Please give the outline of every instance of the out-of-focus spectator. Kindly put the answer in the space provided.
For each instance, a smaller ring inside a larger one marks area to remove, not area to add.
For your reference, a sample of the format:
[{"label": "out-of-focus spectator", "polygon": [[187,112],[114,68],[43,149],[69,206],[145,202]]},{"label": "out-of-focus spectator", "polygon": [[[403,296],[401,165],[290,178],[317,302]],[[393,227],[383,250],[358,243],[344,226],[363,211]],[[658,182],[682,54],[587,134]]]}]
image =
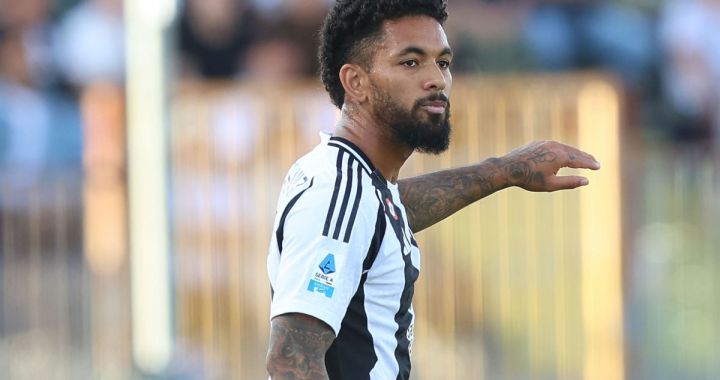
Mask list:
[{"label": "out-of-focus spectator", "polygon": [[278,13],[280,17],[274,21],[273,28],[283,32],[288,41],[297,47],[302,53],[302,59],[297,64],[301,66],[301,73],[306,76],[316,76],[319,72],[319,67],[317,53],[319,42],[319,31],[331,4],[328,0],[285,0],[283,8]]},{"label": "out-of-focus spectator", "polygon": [[618,73],[630,89],[636,89],[642,86],[649,78],[657,57],[657,47],[653,22],[649,16],[635,9],[612,2],[600,0],[579,1],[553,0],[549,1],[539,1],[529,15],[524,33],[527,45],[537,64],[541,69],[558,70],[569,70],[579,68],[601,67]]},{"label": "out-of-focus spectator", "polygon": [[706,137],[712,133],[720,136],[720,0],[676,0],[667,3],[661,18],[661,38],[665,48],[666,56],[663,80],[667,100],[677,113],[679,117],[673,128],[676,138],[689,138]]},{"label": "out-of-focus spectator", "polygon": [[297,78],[306,73],[303,69],[304,54],[302,50],[289,39],[282,34],[276,33],[269,33],[253,42],[251,46],[248,50],[247,58],[244,65],[245,69],[240,76],[245,80],[255,82],[281,82]]},{"label": "out-of-focus spectator", "polygon": [[318,32],[328,11],[328,0],[287,0],[272,11],[264,14],[262,27],[257,39],[252,43],[247,56],[245,77],[252,80],[269,80],[280,81],[300,77],[316,77],[319,71],[317,55],[317,48],[319,43]]},{"label": "out-of-focus spectator", "polygon": [[0,0],[0,4],[2,11],[0,14],[0,25],[12,30],[25,30],[36,26],[45,22],[51,6],[50,0],[30,0],[24,1],[4,0]]},{"label": "out-of-focus spectator", "polygon": [[496,1],[455,0],[448,3],[448,12],[452,15],[448,20],[445,26],[447,34],[454,51],[453,73],[501,72],[527,70],[530,65],[528,55],[522,45],[522,30],[521,26],[526,18],[530,6],[527,0],[510,2]]},{"label": "out-of-focus spectator", "polygon": [[0,0],[0,26],[6,30],[19,34],[23,45],[24,59],[28,72],[32,79],[32,85],[40,88],[49,89],[57,88],[60,82],[52,52],[52,26],[50,22],[53,0],[30,0],[26,1]]},{"label": "out-of-focus spectator", "polygon": [[[78,113],[73,104],[59,94],[39,89],[35,85],[33,72],[28,58],[29,54],[20,31],[0,31],[0,170],[2,174],[4,186],[10,186],[20,195],[25,188],[33,185],[43,177],[44,171],[52,167],[57,168],[79,165],[81,153]],[[13,207],[6,203],[5,207]]]},{"label": "out-of-focus spectator", "polygon": [[180,68],[181,74],[185,77],[198,77],[214,79],[232,78],[245,69],[244,64],[247,50],[255,37],[258,25],[258,17],[252,8],[243,0],[187,0],[180,17],[178,43],[181,56]]},{"label": "out-of-focus spectator", "polygon": [[[3,180],[2,184],[7,196],[3,201],[2,208],[24,207],[25,191],[46,179],[52,178],[57,169],[78,168],[81,161],[81,141],[77,106],[58,89],[59,78],[52,52],[51,2],[47,0],[31,0],[21,3],[0,0],[0,51],[0,169]],[[12,194],[19,195],[15,200],[7,198]]]},{"label": "out-of-focus spectator", "polygon": [[23,183],[15,183],[22,186],[37,176],[37,172],[45,161],[49,130],[50,116],[49,108],[42,95],[31,87],[32,79],[31,71],[27,61],[22,36],[19,32],[0,32],[0,160],[5,180],[10,177]]},{"label": "out-of-focus spectator", "polygon": [[178,43],[180,51],[180,72],[184,78],[199,77],[209,79],[227,79],[239,77],[254,81],[280,81],[305,76],[316,76],[318,69],[317,57],[318,31],[331,3],[327,0],[286,0],[270,2],[259,2],[255,0],[187,0],[179,19]]},{"label": "out-of-focus spectator", "polygon": [[99,81],[114,83],[121,86],[124,76],[124,30],[122,10],[122,0],[87,0],[70,9],[60,23],[57,29],[57,42],[54,50],[62,73],[68,82],[78,89]]}]

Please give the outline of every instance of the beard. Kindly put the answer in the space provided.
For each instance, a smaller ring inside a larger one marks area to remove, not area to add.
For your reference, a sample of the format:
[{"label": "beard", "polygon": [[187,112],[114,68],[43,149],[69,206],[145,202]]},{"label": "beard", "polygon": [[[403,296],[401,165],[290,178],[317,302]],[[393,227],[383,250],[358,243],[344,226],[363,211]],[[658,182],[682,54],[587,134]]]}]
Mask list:
[{"label": "beard", "polygon": [[[448,149],[450,141],[451,126],[449,122],[450,114],[450,104],[446,96],[438,93],[426,98],[418,99],[410,110],[405,109],[392,99],[390,95],[373,85],[374,95],[377,102],[374,113],[376,118],[388,126],[393,140],[421,153],[440,154]],[[444,114],[436,114],[427,112],[421,108],[430,101],[441,100],[448,102]]]}]

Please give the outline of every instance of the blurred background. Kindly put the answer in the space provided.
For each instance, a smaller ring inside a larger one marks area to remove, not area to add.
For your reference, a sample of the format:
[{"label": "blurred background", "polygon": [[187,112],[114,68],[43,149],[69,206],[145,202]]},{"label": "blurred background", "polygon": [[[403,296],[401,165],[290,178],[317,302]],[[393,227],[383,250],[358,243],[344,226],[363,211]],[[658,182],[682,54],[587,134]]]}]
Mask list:
[{"label": "blurred background", "polygon": [[[279,186],[290,163],[319,142],[318,131],[332,129],[338,116],[317,77],[316,33],[332,0],[0,0],[0,379],[264,379],[270,293],[265,262]],[[603,162],[603,170],[588,174],[592,185],[573,192],[533,194],[511,189],[481,201],[418,236],[423,254],[423,269],[416,291],[417,330],[413,361],[413,379],[719,379],[720,371],[720,168],[720,0],[516,1],[450,0],[446,29],[455,52],[453,100],[454,139],[449,152],[438,157],[414,156],[403,170],[403,176],[476,162],[536,139],[555,139],[583,148]]]}]

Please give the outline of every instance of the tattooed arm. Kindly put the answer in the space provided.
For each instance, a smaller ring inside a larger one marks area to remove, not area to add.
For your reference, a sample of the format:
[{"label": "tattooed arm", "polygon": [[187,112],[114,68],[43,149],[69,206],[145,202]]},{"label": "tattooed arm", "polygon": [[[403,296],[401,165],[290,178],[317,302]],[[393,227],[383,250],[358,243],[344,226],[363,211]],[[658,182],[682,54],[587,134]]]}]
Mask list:
[{"label": "tattooed arm", "polygon": [[333,330],[325,323],[313,317],[302,314],[291,313],[278,316],[272,319],[271,323],[270,340],[266,363],[268,372],[273,380],[298,380],[302,379],[313,380],[327,380],[328,376],[325,365],[325,354],[335,338]]},{"label": "tattooed arm", "polygon": [[589,184],[586,178],[577,176],[556,176],[558,170],[564,167],[598,170],[601,165],[590,155],[570,146],[550,141],[540,141],[523,146],[499,158],[491,158],[475,165],[427,174],[398,181],[402,201],[407,211],[409,222],[413,232],[418,232],[444,219],[468,205],[497,191],[512,186],[517,186],[529,191],[546,192],[567,189],[572,189]]}]

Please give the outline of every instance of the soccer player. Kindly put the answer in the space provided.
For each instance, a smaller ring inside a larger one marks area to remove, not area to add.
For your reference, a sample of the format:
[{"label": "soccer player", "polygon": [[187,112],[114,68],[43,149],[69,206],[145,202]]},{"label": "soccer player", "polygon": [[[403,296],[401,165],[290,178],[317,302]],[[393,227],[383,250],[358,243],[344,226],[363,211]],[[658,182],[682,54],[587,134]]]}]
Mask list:
[{"label": "soccer player", "polygon": [[333,103],[343,111],[333,135],[325,137],[315,149],[297,161],[287,175],[280,196],[268,260],[268,268],[272,291],[270,339],[266,365],[272,379],[408,379],[414,330],[413,291],[420,267],[420,253],[413,233],[423,230],[468,205],[499,190],[515,185],[531,191],[552,191],[588,185],[584,177],[555,175],[561,167],[598,169],[600,165],[591,155],[557,142],[535,142],[497,158],[490,158],[476,165],[399,180],[400,167],[414,151],[439,154],[448,148],[450,132],[451,63],[454,57],[442,26],[447,16],[443,0],[337,0],[322,28],[320,54],[322,79]]}]

